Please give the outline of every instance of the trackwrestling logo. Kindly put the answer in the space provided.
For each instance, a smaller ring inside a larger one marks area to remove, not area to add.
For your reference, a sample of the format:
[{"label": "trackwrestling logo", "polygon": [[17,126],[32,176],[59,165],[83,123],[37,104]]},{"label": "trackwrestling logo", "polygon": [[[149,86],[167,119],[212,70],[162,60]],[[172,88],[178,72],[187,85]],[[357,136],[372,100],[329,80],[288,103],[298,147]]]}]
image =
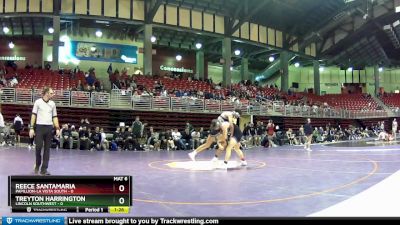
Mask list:
[{"label": "trackwrestling logo", "polygon": [[2,224],[5,225],[5,224],[10,225],[64,225],[64,217],[2,217]]}]

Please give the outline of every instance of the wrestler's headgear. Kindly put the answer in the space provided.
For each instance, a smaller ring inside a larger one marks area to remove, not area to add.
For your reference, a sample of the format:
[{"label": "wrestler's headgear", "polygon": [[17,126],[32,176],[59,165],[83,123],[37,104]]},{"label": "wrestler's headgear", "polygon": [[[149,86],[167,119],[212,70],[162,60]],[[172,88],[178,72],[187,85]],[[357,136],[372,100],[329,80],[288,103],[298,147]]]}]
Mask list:
[{"label": "wrestler's headgear", "polygon": [[236,119],[240,118],[241,114],[242,113],[240,109],[235,109],[235,111],[233,113],[233,117],[238,118]]},{"label": "wrestler's headgear", "polygon": [[215,130],[219,129],[219,128],[221,124],[219,120],[218,119],[214,119],[211,121],[210,130]]},{"label": "wrestler's headgear", "polygon": [[240,113],[236,112],[234,112],[233,111],[232,116],[237,119],[240,118]]}]

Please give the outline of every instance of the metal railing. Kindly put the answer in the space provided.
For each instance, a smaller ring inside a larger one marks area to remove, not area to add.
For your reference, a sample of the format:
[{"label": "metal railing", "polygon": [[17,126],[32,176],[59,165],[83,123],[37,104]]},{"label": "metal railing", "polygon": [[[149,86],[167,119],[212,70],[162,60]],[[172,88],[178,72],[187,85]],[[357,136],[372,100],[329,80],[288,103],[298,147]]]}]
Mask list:
[{"label": "metal railing", "polygon": [[110,107],[113,108],[132,108],[132,103],[136,102],[135,101],[135,96],[131,94],[133,93],[131,91],[115,89],[114,88],[111,92],[111,98]]},{"label": "metal railing", "polygon": [[[260,102],[253,100],[243,102],[224,100],[201,99],[190,97],[170,97],[134,95],[131,91],[117,89],[113,89],[111,93],[74,91],[55,90],[54,100],[57,106],[70,107],[87,107],[96,108],[127,109],[144,111],[155,110],[159,111],[180,112],[209,113],[219,113],[223,111],[229,111],[239,107],[244,114],[254,115],[300,117],[338,118],[349,119],[358,119],[387,117],[388,113],[383,110],[359,111],[353,111],[337,108],[315,108],[308,106],[298,106],[286,105],[281,101],[275,101],[265,100]],[[2,103],[21,104],[32,104],[37,99],[41,97],[41,91],[37,89],[24,89],[4,88],[0,90],[0,98]],[[394,114],[400,116],[400,111]]]},{"label": "metal railing", "polygon": [[85,107],[90,107],[91,105],[91,96],[90,98],[91,93],[90,92],[76,91],[71,91],[70,106]]},{"label": "metal railing", "polygon": [[15,89],[15,100],[13,101],[18,102],[24,104],[29,104],[33,101],[32,99],[33,95],[32,90],[26,89]]},{"label": "metal railing", "polygon": [[95,107],[96,108],[109,108],[110,106],[110,95],[109,93],[97,92],[92,92],[91,95],[91,106]]}]

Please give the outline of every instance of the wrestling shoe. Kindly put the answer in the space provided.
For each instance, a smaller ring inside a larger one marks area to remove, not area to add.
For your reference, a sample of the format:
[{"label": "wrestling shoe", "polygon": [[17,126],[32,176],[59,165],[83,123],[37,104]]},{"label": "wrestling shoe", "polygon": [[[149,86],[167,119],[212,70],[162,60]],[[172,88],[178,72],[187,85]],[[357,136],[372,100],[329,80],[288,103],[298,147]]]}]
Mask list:
[{"label": "wrestling shoe", "polygon": [[195,161],[196,151],[192,151],[194,152],[188,153],[189,158],[193,161]]}]

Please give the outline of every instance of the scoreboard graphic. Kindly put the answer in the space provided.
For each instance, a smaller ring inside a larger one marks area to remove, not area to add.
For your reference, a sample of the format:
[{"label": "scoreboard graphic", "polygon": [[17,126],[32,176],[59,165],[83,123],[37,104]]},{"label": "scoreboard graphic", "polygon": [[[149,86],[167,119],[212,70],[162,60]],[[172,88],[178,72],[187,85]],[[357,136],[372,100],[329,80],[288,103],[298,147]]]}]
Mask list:
[{"label": "scoreboard graphic", "polygon": [[132,206],[132,176],[36,176],[9,176],[8,181],[9,192],[8,199],[8,204],[13,212],[52,213],[68,212],[79,213],[129,213],[129,206]]}]

